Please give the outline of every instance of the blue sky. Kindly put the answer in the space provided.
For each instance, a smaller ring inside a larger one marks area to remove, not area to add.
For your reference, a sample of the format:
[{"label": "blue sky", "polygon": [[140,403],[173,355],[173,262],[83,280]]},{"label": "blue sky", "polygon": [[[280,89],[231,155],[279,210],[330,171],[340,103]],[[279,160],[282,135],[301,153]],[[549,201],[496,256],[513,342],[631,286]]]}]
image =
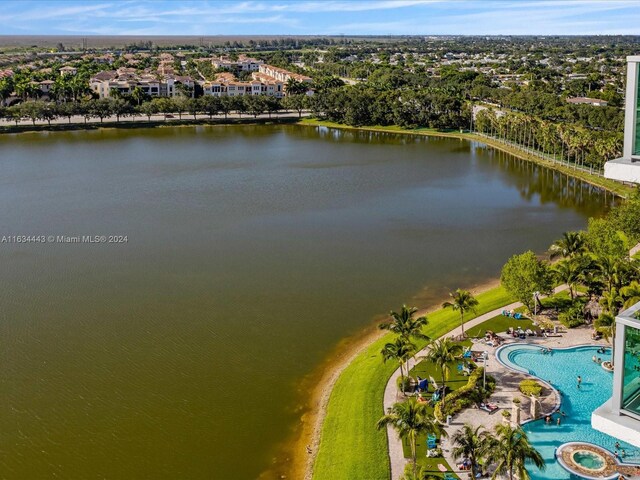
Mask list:
[{"label": "blue sky", "polygon": [[640,0],[247,0],[153,0],[0,0],[0,34],[131,35],[172,35],[331,34],[421,34],[640,34]]}]

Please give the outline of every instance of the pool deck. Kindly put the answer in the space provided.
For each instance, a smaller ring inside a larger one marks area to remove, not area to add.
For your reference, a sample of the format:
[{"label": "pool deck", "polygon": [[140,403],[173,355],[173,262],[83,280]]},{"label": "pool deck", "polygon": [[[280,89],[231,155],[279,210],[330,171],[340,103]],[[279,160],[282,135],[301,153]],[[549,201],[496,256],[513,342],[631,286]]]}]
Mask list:
[{"label": "pool deck", "polygon": [[[465,479],[468,472],[456,469],[456,462],[451,454],[452,446],[451,437],[465,424],[470,424],[475,427],[481,425],[488,429],[493,429],[495,425],[503,423],[502,410],[512,411],[513,399],[517,397],[521,399],[520,424],[531,420],[530,411],[530,400],[522,395],[519,390],[520,381],[529,378],[534,378],[529,375],[511,370],[498,361],[495,354],[498,349],[480,341],[474,341],[472,351],[487,351],[489,355],[487,374],[493,376],[496,380],[496,390],[489,401],[499,406],[499,410],[490,414],[480,410],[472,408],[464,410],[454,418],[450,426],[445,428],[448,434],[448,438],[443,439],[442,446],[445,458],[456,474]],[[591,338],[592,327],[586,325],[548,337],[529,337],[524,340],[507,339],[502,345],[515,344],[533,344],[557,349],[587,344],[609,346],[605,340],[595,341]],[[559,398],[556,390],[544,384],[542,394],[540,398],[540,418],[555,411],[559,404]],[[506,338],[503,332],[502,337]]]}]

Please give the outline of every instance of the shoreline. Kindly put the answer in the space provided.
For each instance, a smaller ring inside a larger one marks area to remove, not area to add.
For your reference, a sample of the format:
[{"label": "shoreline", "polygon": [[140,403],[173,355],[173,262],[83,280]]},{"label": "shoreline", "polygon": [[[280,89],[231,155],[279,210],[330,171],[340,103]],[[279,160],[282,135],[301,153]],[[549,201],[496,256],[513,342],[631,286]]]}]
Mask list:
[{"label": "shoreline", "polygon": [[50,132],[91,131],[106,129],[120,129],[157,128],[208,125],[212,126],[227,125],[277,124],[296,124],[302,119],[296,114],[283,113],[275,114],[270,117],[265,114],[254,117],[250,115],[238,117],[236,113],[225,118],[219,115],[211,118],[200,115],[200,118],[193,118],[184,114],[184,118],[153,118],[149,120],[140,116],[123,118],[118,121],[113,117],[101,122],[95,119],[85,122],[57,122],[50,125],[46,123],[26,124],[0,123],[0,135],[7,134]]},{"label": "shoreline", "polygon": [[411,130],[393,126],[389,127],[377,126],[371,126],[355,127],[306,117],[299,120],[296,124],[311,127],[321,127],[345,130],[421,136],[439,138],[453,138],[482,143],[492,148],[561,173],[602,189],[618,197],[625,198],[634,191],[634,187],[582,171],[563,164],[553,162],[530,152],[503,143],[489,137],[467,131],[440,131],[433,129],[417,129]]},{"label": "shoreline", "polygon": [[[389,332],[377,328],[378,323],[388,317],[385,313],[374,317],[371,323],[340,341],[317,367],[302,380],[300,390],[308,392],[308,400],[301,405],[302,414],[293,434],[277,448],[277,458],[285,459],[262,472],[257,479],[264,480],[291,478],[313,480],[314,466],[321,440],[322,430],[333,388],[341,375],[354,359],[373,343]],[[493,289],[500,285],[499,278],[492,278],[465,287],[475,295]],[[441,303],[449,298],[445,295],[428,306],[420,308],[415,315],[426,315],[441,309]],[[312,389],[304,388],[308,385],[316,385]],[[451,325],[454,330],[457,325]],[[310,446],[310,453],[306,448]]]}]

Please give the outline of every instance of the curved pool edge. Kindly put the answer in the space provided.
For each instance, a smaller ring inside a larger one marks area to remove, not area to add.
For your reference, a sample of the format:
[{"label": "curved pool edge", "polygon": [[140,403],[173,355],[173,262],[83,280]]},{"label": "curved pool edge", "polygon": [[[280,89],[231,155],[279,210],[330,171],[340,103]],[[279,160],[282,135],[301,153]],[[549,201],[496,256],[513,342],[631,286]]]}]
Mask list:
[{"label": "curved pool edge", "polygon": [[[571,474],[587,480],[616,480],[622,475],[628,476],[630,472],[625,472],[624,469],[635,469],[640,467],[639,463],[630,463],[621,461],[614,456],[609,450],[603,447],[589,442],[579,441],[565,443],[556,448],[554,452],[554,456],[559,465],[565,470]],[[589,451],[602,457],[605,463],[605,467],[603,468],[603,474],[597,475],[597,471],[593,474],[578,469],[568,464],[562,455],[565,450],[573,448]],[[615,470],[609,474],[604,473],[607,468],[615,468]]]},{"label": "curved pool edge", "polygon": [[[536,344],[512,342],[500,346],[494,353],[495,358],[501,365],[510,370],[533,378],[539,381],[553,391],[555,398],[555,404],[551,410],[546,415],[552,415],[560,410],[562,399],[561,392],[550,383],[534,374],[531,371],[519,366],[510,364],[503,361],[499,354],[504,350],[518,346],[523,347],[528,347],[525,349],[537,349],[541,350],[546,347]],[[568,347],[561,347],[553,348],[554,351],[568,350],[572,350],[586,347],[591,348],[597,346],[593,344],[579,344]],[[541,421],[544,416],[543,414],[540,418],[532,418],[521,422],[521,426],[536,421]]]}]

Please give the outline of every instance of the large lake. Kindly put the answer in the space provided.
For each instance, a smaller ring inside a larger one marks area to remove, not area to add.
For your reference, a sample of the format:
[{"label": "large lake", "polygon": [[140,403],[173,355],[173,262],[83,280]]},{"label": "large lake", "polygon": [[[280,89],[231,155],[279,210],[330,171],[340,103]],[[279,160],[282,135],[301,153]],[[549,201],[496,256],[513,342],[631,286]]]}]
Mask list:
[{"label": "large lake", "polygon": [[496,277],[509,255],[528,249],[543,252],[563,231],[584,227],[588,216],[601,214],[612,198],[587,185],[467,141],[284,126],[229,126],[40,133],[0,136],[0,235],[127,235],[127,244],[0,243],[0,477],[10,479],[252,479],[272,464],[276,445],[286,439],[297,423],[301,380],[324,360],[341,338],[360,332],[381,314],[406,302],[425,307],[451,288],[474,285]]}]

